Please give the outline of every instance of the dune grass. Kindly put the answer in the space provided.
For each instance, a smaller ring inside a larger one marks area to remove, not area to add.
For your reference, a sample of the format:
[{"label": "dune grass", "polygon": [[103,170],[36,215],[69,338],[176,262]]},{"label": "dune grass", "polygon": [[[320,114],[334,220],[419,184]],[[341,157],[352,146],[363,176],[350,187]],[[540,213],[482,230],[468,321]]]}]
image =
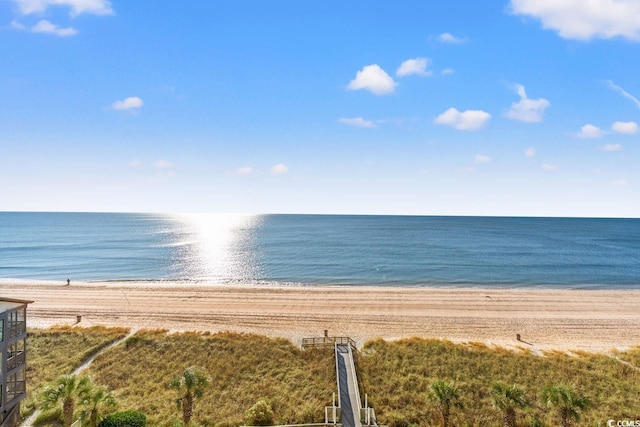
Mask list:
[{"label": "dune grass", "polygon": [[[452,381],[459,389],[464,408],[452,411],[454,426],[502,426],[501,414],[493,407],[491,392],[492,383],[517,384],[524,390],[533,407],[518,412],[519,425],[528,425],[533,418],[548,426],[559,425],[556,415],[540,403],[539,394],[547,384],[568,383],[591,401],[591,408],[584,413],[578,426],[606,425],[608,419],[636,419],[640,411],[640,347],[614,354],[625,364],[608,355],[579,352],[547,352],[542,356],[533,354],[525,349],[519,352],[489,347],[481,343],[454,344],[448,341],[415,338],[389,342],[378,340],[367,342],[356,359],[362,394],[367,393],[370,405],[375,408],[379,423],[394,426],[440,426],[438,415],[428,398],[429,384],[436,380]],[[212,382],[202,399],[195,402],[194,425],[227,427],[243,424],[245,412],[263,397],[270,402],[274,424],[323,422],[323,406],[329,405],[336,386],[333,350],[301,350],[287,340],[254,335],[231,333],[188,333],[170,334],[163,330],[145,330],[137,333],[118,346],[102,351],[87,371],[94,383],[104,385],[115,392],[122,410],[134,409],[144,412],[153,426],[171,426],[182,417],[175,404],[177,393],[168,386],[170,381],[191,366],[201,367]],[[29,390],[72,370],[91,354],[125,334],[127,330],[108,328],[57,328],[43,331],[29,331]]]},{"label": "dune grass", "polygon": [[640,411],[640,373],[606,355],[575,352],[568,354],[561,352],[549,352],[542,356],[532,354],[528,351],[514,352],[504,349],[489,348],[482,343],[454,344],[449,341],[421,339],[406,339],[393,342],[378,340],[368,342],[357,359],[362,393],[368,393],[370,403],[375,407],[379,422],[395,427],[412,425],[439,426],[439,418],[427,398],[430,382],[439,379],[453,382],[459,387],[464,410],[456,409],[453,419],[455,426],[502,426],[501,414],[494,408],[490,392],[493,383],[517,384],[525,390],[528,399],[533,405],[529,410],[520,412],[519,418],[521,425],[528,425],[532,418],[551,426],[560,425],[554,413],[540,404],[539,394],[545,385],[555,383],[570,384],[593,403],[577,425],[586,426],[606,425],[608,419],[636,419]]},{"label": "dune grass", "polygon": [[130,331],[125,328],[108,328],[100,326],[86,328],[66,326],[58,326],[48,329],[29,329],[28,333],[27,380],[28,378],[27,396],[21,408],[21,416],[27,416],[33,412],[39,390],[47,383],[55,380],[58,376],[70,373],[78,367],[88,358],[103,348],[116,340],[125,336]]},{"label": "dune grass", "polygon": [[262,336],[231,333],[220,333],[213,335],[197,333],[168,334],[164,331],[140,331],[120,345],[107,350],[95,360],[88,371],[95,383],[102,384],[114,391],[120,402],[120,408],[139,410],[147,414],[150,426],[171,426],[182,416],[174,404],[178,394],[167,386],[170,381],[190,366],[200,367],[209,377],[211,384],[200,401],[196,401],[193,420],[195,425],[208,426],[236,426],[243,423],[244,413],[260,399],[265,398],[270,402],[276,424],[324,422],[324,406],[330,404],[335,387],[335,364],[332,350],[301,350],[286,339],[275,339]]}]

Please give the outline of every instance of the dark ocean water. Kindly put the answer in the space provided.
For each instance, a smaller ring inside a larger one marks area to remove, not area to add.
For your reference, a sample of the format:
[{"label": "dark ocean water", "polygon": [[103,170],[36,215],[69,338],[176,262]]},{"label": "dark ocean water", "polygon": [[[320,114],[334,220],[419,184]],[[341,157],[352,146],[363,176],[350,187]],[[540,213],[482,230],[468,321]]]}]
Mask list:
[{"label": "dark ocean water", "polygon": [[334,216],[328,215],[173,215],[90,213],[20,213],[0,212],[0,279],[67,280],[179,280],[231,284],[265,284],[413,286],[447,286],[520,287],[541,286],[571,288],[640,288],[640,219],[509,218],[499,217]]}]

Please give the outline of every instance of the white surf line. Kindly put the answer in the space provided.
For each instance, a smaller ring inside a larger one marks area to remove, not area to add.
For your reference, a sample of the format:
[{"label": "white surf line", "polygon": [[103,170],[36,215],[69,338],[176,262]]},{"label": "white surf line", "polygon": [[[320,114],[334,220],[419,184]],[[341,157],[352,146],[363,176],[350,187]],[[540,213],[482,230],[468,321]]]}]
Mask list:
[{"label": "white surf line", "polygon": [[[129,333],[124,337],[112,342],[95,353],[89,357],[78,366],[70,375],[76,375],[87,369],[90,365],[97,357],[99,355],[108,349],[116,346],[123,342],[127,339],[134,335],[139,329],[131,329]],[[29,417],[20,424],[21,427],[31,427],[39,414],[40,410],[36,409]]]}]

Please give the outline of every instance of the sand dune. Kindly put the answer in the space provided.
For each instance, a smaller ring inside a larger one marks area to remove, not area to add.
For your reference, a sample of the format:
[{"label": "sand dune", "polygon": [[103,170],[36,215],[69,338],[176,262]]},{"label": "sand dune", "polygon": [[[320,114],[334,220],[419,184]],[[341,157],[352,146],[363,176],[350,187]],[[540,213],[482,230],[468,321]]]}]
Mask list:
[{"label": "sand dune", "polygon": [[[345,287],[319,287],[189,286],[178,283],[74,283],[70,286],[27,283],[2,283],[0,287],[0,296],[35,300],[29,308],[29,327],[45,327],[55,324],[75,324],[77,314],[82,316],[81,325],[114,325],[141,328],[165,328],[171,330],[233,331],[257,333],[288,338],[299,343],[302,337],[322,335],[325,328],[331,335],[350,336],[359,342],[376,337],[391,339],[414,336],[445,338],[455,341],[482,341],[508,347],[521,346],[533,349],[578,349],[592,351],[606,351],[640,344],[640,291],[484,289]],[[522,342],[516,341],[516,334],[521,334]]]}]

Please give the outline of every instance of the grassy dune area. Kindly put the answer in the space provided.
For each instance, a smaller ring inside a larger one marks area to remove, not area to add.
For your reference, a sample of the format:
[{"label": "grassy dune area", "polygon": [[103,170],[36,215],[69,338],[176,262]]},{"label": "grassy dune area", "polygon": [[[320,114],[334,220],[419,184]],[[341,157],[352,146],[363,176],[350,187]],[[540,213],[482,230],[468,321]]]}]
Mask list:
[{"label": "grassy dune area", "polygon": [[[491,394],[491,385],[498,381],[521,386],[531,406],[517,411],[518,425],[559,425],[555,412],[542,405],[539,396],[546,384],[571,384],[576,391],[590,400],[591,404],[576,425],[595,426],[610,419],[635,419],[640,412],[640,349],[604,354],[549,352],[537,356],[524,348],[519,352],[490,348],[481,343],[454,344],[443,340],[408,339],[390,342],[376,340],[366,343],[356,360],[362,394],[367,393],[380,423],[395,426],[439,426],[440,418],[433,402],[428,399],[429,385],[436,380],[451,382],[459,389],[462,406],[451,409],[453,426],[503,426],[501,413],[495,408]],[[211,380],[201,400],[196,401],[192,426],[234,426],[243,424],[245,412],[259,400],[265,397],[270,403],[275,424],[323,422],[323,407],[330,404],[335,387],[335,363],[332,350],[302,350],[287,340],[256,335],[229,333],[186,333],[170,334],[162,330],[142,330],[117,346],[102,351],[87,371],[95,384],[104,385],[115,393],[121,410],[134,409],[146,413],[150,426],[174,426],[181,418],[176,406],[177,392],[167,385],[191,365],[201,368]],[[120,328],[56,328],[48,330],[31,330],[29,337],[29,390],[36,390],[59,375],[70,372],[90,355],[128,332]],[[31,397],[25,407],[27,411],[33,407]]]},{"label": "grassy dune area", "polygon": [[[490,387],[496,382],[520,385],[532,406],[519,412],[519,425],[535,425],[536,421],[549,426],[559,425],[556,414],[540,402],[540,394],[545,385],[561,383],[572,385],[576,391],[590,400],[591,405],[576,425],[589,426],[606,425],[607,419],[635,420],[640,412],[640,373],[637,368],[624,364],[609,355],[580,352],[547,352],[542,355],[534,355],[525,348],[520,352],[489,348],[481,343],[456,344],[440,340],[410,339],[392,342],[378,340],[367,342],[358,359],[359,374],[364,393],[368,393],[370,402],[379,415],[380,421],[394,425],[439,425],[439,416],[427,398],[430,382],[439,379],[451,381],[459,388],[463,408],[452,410],[453,426],[501,426],[501,414],[494,406]],[[640,349],[616,354],[636,367],[640,365]]]},{"label": "grassy dune area", "polygon": [[130,331],[125,328],[95,326],[88,328],[61,326],[47,329],[32,329],[28,330],[27,389],[27,396],[22,406],[22,415],[25,416],[33,412],[38,393],[45,384],[54,380],[61,375],[71,373],[82,364],[85,360],[111,343],[125,336]]}]

